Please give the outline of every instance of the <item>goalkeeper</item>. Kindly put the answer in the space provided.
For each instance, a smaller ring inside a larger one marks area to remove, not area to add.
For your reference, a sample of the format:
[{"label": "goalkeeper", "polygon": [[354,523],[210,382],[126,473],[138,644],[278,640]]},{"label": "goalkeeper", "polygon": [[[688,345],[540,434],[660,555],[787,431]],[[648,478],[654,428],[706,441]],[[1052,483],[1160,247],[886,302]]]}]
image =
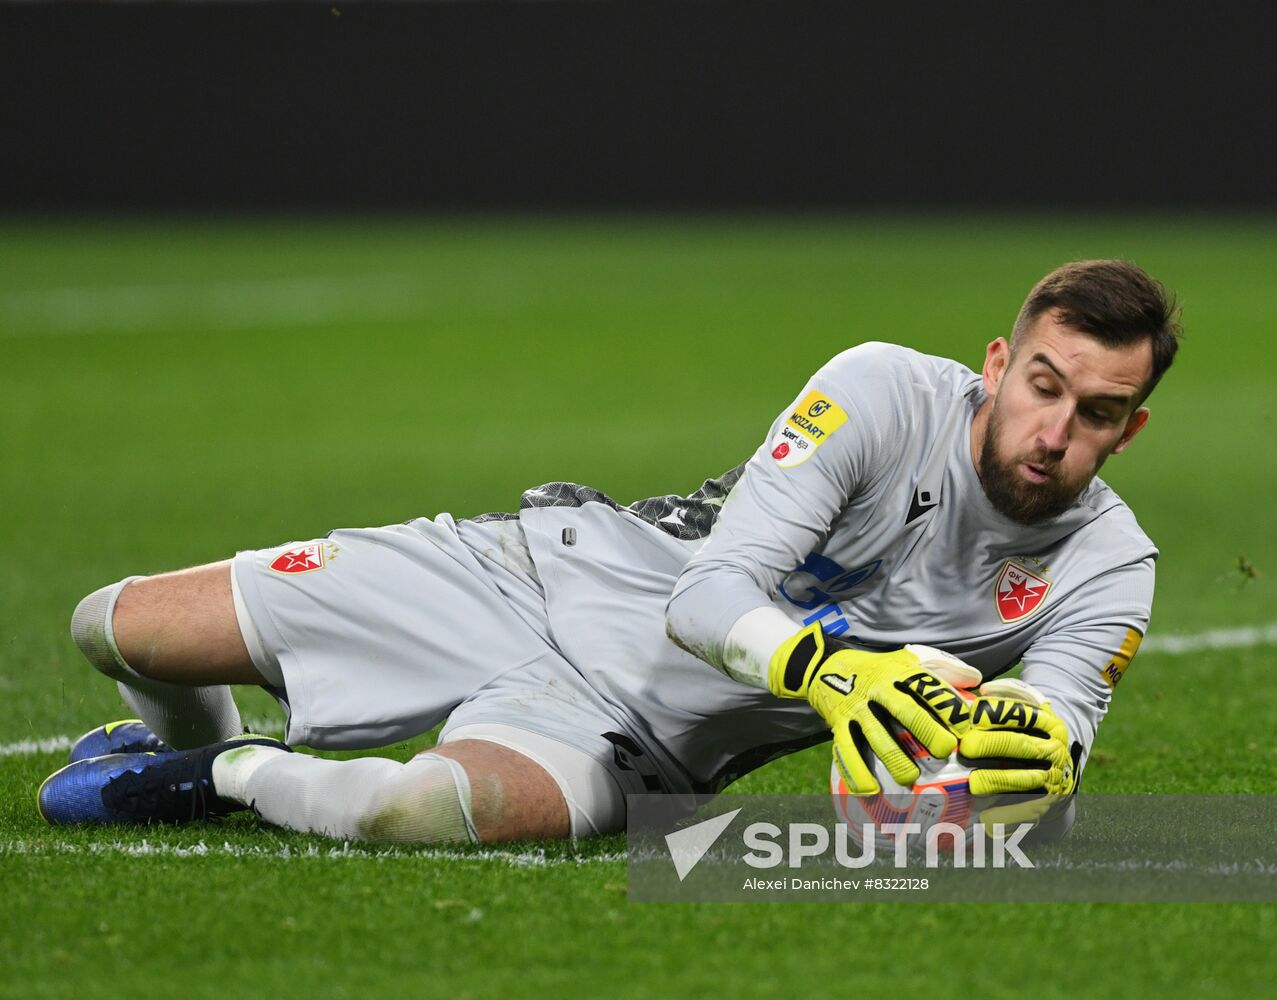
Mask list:
[{"label": "goalkeeper", "polygon": [[[1027,791],[1066,795],[1074,790],[1111,697],[1149,624],[1156,551],[1124,502],[1096,476],[1107,457],[1127,447],[1149,419],[1145,402],[1177,351],[1176,309],[1161,285],[1126,261],[1078,261],[1051,272],[1028,295],[1008,337],[991,341],[979,374],[956,362],[881,343],[864,343],[828,361],[781,411],[748,461],[688,496],[661,496],[624,506],[592,488],[555,482],[524,493],[519,512],[457,521],[446,515],[383,528],[345,530],[181,572],[123,580],[87,596],[73,615],[72,635],[92,665],[113,679],[138,720],[89,732],[40,791],[40,810],[50,822],[190,820],[250,807],[271,824],[344,838],[433,842],[586,835],[624,828],[626,793],[714,791],[778,756],[830,739],[842,778],[858,794],[878,789],[870,752],[903,784],[918,773],[891,724],[899,724],[935,757],[960,749],[989,763],[971,779],[975,792]],[[261,685],[274,694],[288,715],[285,742],[243,737],[231,684]],[[405,764],[376,756],[335,762],[290,752],[290,746],[369,749],[416,736],[447,720],[437,746]],[[972,706],[954,694],[1016,667],[1029,688],[993,686]]]}]

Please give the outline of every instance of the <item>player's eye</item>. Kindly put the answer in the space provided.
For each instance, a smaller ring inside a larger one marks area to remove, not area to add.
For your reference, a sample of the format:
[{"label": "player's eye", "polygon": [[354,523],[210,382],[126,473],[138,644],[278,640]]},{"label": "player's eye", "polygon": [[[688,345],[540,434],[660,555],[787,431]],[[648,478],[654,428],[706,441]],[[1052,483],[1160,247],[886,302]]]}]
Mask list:
[{"label": "player's eye", "polygon": [[1043,398],[1054,398],[1057,394],[1052,387],[1044,383],[1036,382],[1031,384],[1037,395]]}]

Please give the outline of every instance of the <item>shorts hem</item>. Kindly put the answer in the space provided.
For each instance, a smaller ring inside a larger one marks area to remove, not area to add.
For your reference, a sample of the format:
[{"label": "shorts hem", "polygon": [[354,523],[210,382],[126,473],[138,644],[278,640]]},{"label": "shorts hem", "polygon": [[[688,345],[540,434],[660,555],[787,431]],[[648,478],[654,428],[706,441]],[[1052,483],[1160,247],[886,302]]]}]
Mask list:
[{"label": "shorts hem", "polygon": [[270,612],[269,608],[261,593],[257,577],[257,565],[254,559],[255,549],[237,552],[232,561],[232,569],[252,625],[257,629],[268,656],[273,655],[279,673],[283,680],[283,700],[287,707],[287,717],[285,740],[289,745],[309,745],[309,727],[293,723],[295,718],[307,719],[309,700],[304,672],[296,668],[296,657]]}]

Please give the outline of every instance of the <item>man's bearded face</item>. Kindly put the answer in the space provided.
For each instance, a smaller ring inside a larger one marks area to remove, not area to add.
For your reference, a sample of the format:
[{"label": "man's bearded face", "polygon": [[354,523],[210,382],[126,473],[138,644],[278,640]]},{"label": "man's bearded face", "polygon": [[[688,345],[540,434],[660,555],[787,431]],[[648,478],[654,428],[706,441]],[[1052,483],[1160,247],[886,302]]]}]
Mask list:
[{"label": "man's bearded face", "polygon": [[[1098,468],[1070,480],[1064,478],[1060,455],[1049,453],[1039,447],[1029,453],[1000,458],[1008,449],[1004,442],[1004,412],[994,400],[978,462],[979,477],[990,502],[1003,515],[1021,524],[1034,525],[1054,518],[1068,509],[1089,484]],[[1026,463],[1048,476],[1040,482],[1030,481],[1019,471]]]},{"label": "man's bearded face", "polygon": [[976,464],[982,485],[995,509],[1016,522],[1032,526],[1064,513],[1088,486],[1109,455],[1124,448],[1144,424],[1148,411],[1138,405],[1151,370],[1151,345],[1146,341],[1110,348],[1095,339],[1062,323],[1057,315],[1046,312],[1022,336],[1013,351],[1004,339],[989,345],[983,378],[991,399]]}]

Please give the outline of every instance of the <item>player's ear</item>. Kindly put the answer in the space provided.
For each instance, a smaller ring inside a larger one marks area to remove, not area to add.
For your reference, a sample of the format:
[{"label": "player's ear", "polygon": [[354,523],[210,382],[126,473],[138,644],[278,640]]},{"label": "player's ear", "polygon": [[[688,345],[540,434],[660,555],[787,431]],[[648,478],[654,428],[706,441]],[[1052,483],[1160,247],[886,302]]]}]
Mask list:
[{"label": "player's ear", "polygon": [[987,345],[985,359],[982,372],[984,388],[990,397],[995,397],[1003,377],[1010,363],[1011,348],[1006,338],[999,337]]},{"label": "player's ear", "polygon": [[1129,417],[1118,444],[1113,449],[1113,454],[1119,453],[1125,449],[1140,430],[1146,425],[1150,412],[1148,408],[1140,406]]}]

